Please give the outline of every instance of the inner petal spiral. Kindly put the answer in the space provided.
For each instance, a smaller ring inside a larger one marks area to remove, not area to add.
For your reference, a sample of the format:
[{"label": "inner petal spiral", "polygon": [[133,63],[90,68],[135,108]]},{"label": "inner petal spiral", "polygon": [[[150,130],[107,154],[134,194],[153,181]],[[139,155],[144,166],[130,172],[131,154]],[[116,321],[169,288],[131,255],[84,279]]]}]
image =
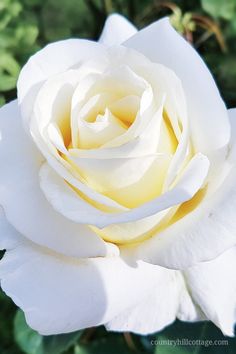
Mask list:
[{"label": "inner petal spiral", "polygon": [[[160,65],[152,63],[135,53],[121,49],[122,55],[117,56],[110,50],[107,59],[101,58],[81,65],[77,68],[51,78],[43,85],[36,100],[31,127],[31,133],[50,166],[57,172],[78,198],[105,213],[120,213],[140,207],[173,189],[196,152],[192,144],[189,128],[185,96],[180,81],[171,70]],[[134,242],[141,239],[145,239],[172,223],[187,211],[184,207],[176,214],[181,205],[174,206],[135,222],[108,226],[100,231],[91,224],[98,234],[106,240],[118,243]],[[74,209],[72,215],[77,215]],[[48,188],[44,188],[46,195]],[[198,202],[190,204],[195,206]]]}]

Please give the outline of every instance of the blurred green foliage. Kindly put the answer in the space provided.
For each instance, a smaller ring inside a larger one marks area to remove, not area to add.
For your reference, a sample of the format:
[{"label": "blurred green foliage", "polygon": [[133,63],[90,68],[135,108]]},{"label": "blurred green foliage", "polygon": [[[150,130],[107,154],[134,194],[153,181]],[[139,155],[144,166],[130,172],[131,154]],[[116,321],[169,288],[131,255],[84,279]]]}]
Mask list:
[{"label": "blurred green foliage", "polygon": [[201,2],[203,10],[210,14],[212,16],[216,18],[220,18],[231,21],[235,16],[236,6],[235,0],[228,0],[224,1],[220,0],[201,0]]},{"label": "blurred green foliage", "polygon": [[24,352],[30,354],[59,354],[64,353],[74,345],[75,345],[81,336],[82,332],[76,332],[62,335],[52,336],[42,336],[28,327],[25,321],[24,315],[22,311],[18,310],[15,317],[14,324],[14,333],[15,341]]},{"label": "blurred green foliage", "polygon": [[[115,11],[124,14],[140,28],[165,15],[169,15],[175,28],[190,41],[202,55],[215,76],[217,82],[223,97],[229,107],[236,107],[236,0],[177,0],[173,1],[143,0],[0,0],[0,106],[16,96],[16,84],[18,75],[21,68],[30,56],[48,43],[56,40],[74,37],[97,39],[108,14]],[[228,342],[227,346],[156,346],[151,345],[151,339],[179,339],[183,338],[212,340],[226,339],[213,324],[186,324],[177,322],[160,333],[152,336],[143,336],[108,333],[101,327],[67,335],[43,337],[33,331],[26,325],[23,314],[19,311],[14,319],[17,310],[9,298],[0,292],[1,317],[0,322],[0,354],[58,354],[62,353],[71,354],[105,354],[118,353],[182,354],[189,353],[236,354],[236,340],[227,338]]]}]

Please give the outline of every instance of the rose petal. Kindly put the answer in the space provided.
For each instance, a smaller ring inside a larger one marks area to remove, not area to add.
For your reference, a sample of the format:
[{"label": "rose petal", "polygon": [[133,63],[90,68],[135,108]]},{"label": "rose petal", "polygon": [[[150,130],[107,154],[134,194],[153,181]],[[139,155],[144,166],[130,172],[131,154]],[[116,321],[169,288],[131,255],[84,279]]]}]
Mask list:
[{"label": "rose petal", "polygon": [[45,80],[52,76],[72,68],[78,67],[81,62],[91,59],[91,58],[103,55],[104,49],[101,43],[98,43],[91,41],[79,39],[70,39],[66,40],[60,41],[48,45],[44,48],[32,56],[30,58],[21,71],[17,85],[19,103],[26,127],[30,119],[34,102],[40,88]]},{"label": "rose petal", "polygon": [[127,308],[141,301],[151,289],[158,279],[155,268],[142,262],[132,267],[118,257],[98,258],[79,260],[62,256],[55,254],[28,242],[19,241],[17,247],[8,250],[0,263],[0,276],[2,288],[25,313],[27,322],[31,327],[44,335],[57,334],[71,332],[84,328],[98,325],[109,321]]},{"label": "rose petal", "polygon": [[[153,154],[166,147],[163,152],[169,152],[168,146],[163,144],[164,139],[172,145],[172,152],[174,155],[170,165],[165,183],[165,190],[167,190],[190,157],[189,131],[185,98],[181,83],[174,73],[163,66],[149,62],[138,55],[135,64],[131,62],[129,56],[132,51],[122,48],[120,53],[114,49],[110,49],[108,53],[109,61],[113,58],[112,54],[114,51],[114,56],[119,53],[122,58],[132,67],[132,71],[118,66],[118,76],[114,82],[119,82],[120,78],[127,80],[127,87],[129,81],[147,82],[149,86],[145,91],[142,97],[139,111],[134,122],[125,133],[120,135],[103,146],[99,149],[95,149],[84,151],[80,149],[69,149],[73,160],[79,168],[86,172],[86,178],[96,180],[98,176],[106,175],[107,180],[114,184],[114,188],[119,188],[123,186],[116,184],[116,180],[120,181],[125,179],[119,178],[115,180],[107,173],[101,174],[106,168],[108,161],[102,161],[110,156],[116,163],[114,158],[142,156]],[[167,115],[172,133],[168,132],[163,138],[163,133],[162,125],[167,121]],[[83,90],[78,86],[77,92],[74,96],[76,102],[80,101],[79,96],[84,98],[85,94]],[[131,184],[130,180],[134,174],[121,170],[120,175],[127,174],[126,185]],[[138,168],[135,177],[137,181],[140,177],[140,172]],[[74,128],[75,135],[79,140],[79,126],[77,132]],[[78,117],[79,113],[78,109],[75,109],[74,117]],[[94,79],[94,83],[90,82],[92,86],[99,81]],[[109,72],[109,78],[114,77],[113,71],[111,76]],[[111,89],[115,91],[113,82]],[[105,180],[103,184],[109,186]],[[116,68],[117,63],[114,63],[114,68]],[[105,84],[103,91],[107,89]],[[177,139],[179,144],[175,146]],[[98,163],[93,161],[97,158]],[[119,58],[119,63],[123,61]],[[110,146],[110,151],[106,148]]]},{"label": "rose petal", "polygon": [[209,191],[204,198],[195,209],[187,214],[182,218],[152,238],[133,248],[131,252],[133,257],[144,260],[148,262],[170,268],[181,269],[191,266],[199,262],[206,261],[213,259],[231,247],[236,244],[236,220],[235,216],[236,204],[236,187],[235,183],[236,175],[236,109],[231,109],[229,113],[232,135],[228,158],[220,168],[209,186]]},{"label": "rose petal", "polygon": [[[69,164],[69,170],[73,170],[73,167],[80,171],[79,180],[86,181],[91,187],[100,192],[106,192],[110,190],[124,187],[140,180],[152,164],[156,158],[156,149],[158,142],[156,135],[161,124],[162,116],[162,107],[149,119],[146,113],[146,119],[141,115],[136,120],[132,127],[127,131],[118,124],[118,120],[108,111],[103,120],[92,123],[85,121],[81,119],[77,132],[72,119],[72,132],[78,137],[80,144],[85,148],[108,141],[112,144],[112,137],[125,132],[121,138],[122,142],[130,136],[135,136],[140,133],[138,140],[143,140],[135,145],[140,148],[141,146],[154,151],[153,155],[130,159],[126,156],[121,159],[115,159],[114,154],[110,150],[111,159],[93,159],[77,158],[75,154],[80,152],[74,149],[67,153],[65,140],[70,141],[70,123],[70,107],[73,90],[80,75],[79,70],[70,70],[65,73],[55,76],[47,81],[42,87],[36,99],[31,126],[31,132],[35,140],[45,157],[48,157],[49,164],[52,160],[52,155],[65,166],[65,162],[59,155],[57,149],[65,155],[65,159]],[[144,82],[131,72],[131,70],[126,69],[127,81],[126,90],[129,85],[136,91],[141,89]],[[91,193],[85,185],[78,182],[75,185],[70,177],[68,182],[91,197]],[[84,91],[78,85],[78,95],[85,95]],[[122,70],[118,77],[112,78],[116,83],[124,71]],[[121,81],[118,86],[123,90],[123,81]],[[79,110],[74,116],[78,122]],[[169,160],[169,153],[166,157],[167,161]],[[147,125],[146,129],[142,129],[145,124]],[[108,116],[108,122],[104,120]],[[64,172],[62,177],[66,178]],[[77,105],[79,100],[77,96]],[[52,167],[56,165],[51,163]]]},{"label": "rose petal", "polygon": [[221,329],[224,335],[230,336],[234,336],[234,326],[236,322],[236,278],[235,274],[236,266],[236,248],[233,247],[214,260],[209,262],[200,263],[185,271],[184,274],[194,301],[199,304],[205,315]]},{"label": "rose petal", "polygon": [[[7,218],[14,227],[26,237],[39,244],[54,250],[60,253],[78,257],[104,256],[109,253],[110,246],[103,241],[91,230],[86,226],[73,223],[56,212],[46,200],[40,188],[38,175],[40,167],[44,160],[30,139],[26,134],[23,129],[16,100],[0,109],[0,129],[1,133],[0,148],[0,159],[2,167],[0,177],[0,203],[4,208]],[[112,248],[116,253],[118,250],[114,245]]]},{"label": "rose petal", "polygon": [[153,333],[161,330],[168,325],[175,321],[176,317],[180,317],[186,321],[191,319],[191,321],[202,320],[203,316],[193,303],[188,293],[181,273],[179,273],[156,266],[156,272],[158,279],[158,281],[156,285],[143,301],[125,311],[114,318],[106,324],[106,329],[114,331],[130,331],[138,334],[145,335]]},{"label": "rose petal", "polygon": [[[134,184],[138,187],[138,183],[143,179],[143,183],[142,184],[144,188],[151,188],[154,194],[160,194],[165,176],[165,173],[170,162],[171,156],[168,154],[152,154],[154,155],[132,158],[97,159],[75,158],[70,159],[81,169],[84,178],[89,185],[96,190],[116,200],[115,195],[118,194],[121,188],[125,188],[131,192]],[[156,173],[153,176],[153,184],[150,186],[145,186],[145,180],[147,180],[151,173]],[[127,204],[133,204],[131,200],[129,203],[127,199]],[[141,189],[140,193],[144,193]]]},{"label": "rose petal", "polygon": [[125,42],[125,46],[136,49],[153,61],[167,66],[175,72],[177,76],[181,79],[187,99],[188,113],[191,126],[191,132],[196,150],[206,154],[209,152],[224,146],[229,142],[230,136],[230,127],[225,106],[221,98],[213,78],[203,61],[197,53],[171,26],[168,19],[164,18],[143,29]]},{"label": "rose petal", "polygon": [[108,46],[110,46],[120,44],[126,40],[137,32],[137,28],[123,16],[122,16],[118,14],[113,14],[107,17],[101,36],[98,41]]},{"label": "rose petal", "polygon": [[57,211],[61,213],[68,218],[76,222],[85,224],[94,225],[100,228],[102,228],[111,224],[124,223],[138,220],[155,214],[172,206],[177,205],[191,199],[203,184],[208,172],[209,162],[205,155],[197,154],[192,159],[183,173],[179,181],[173,189],[146,203],[140,206],[127,211],[116,213],[108,213],[98,209],[87,203],[57,174],[46,164],[41,168],[41,186],[47,198]]},{"label": "rose petal", "polygon": [[0,250],[5,250],[6,248],[11,249],[9,248],[14,248],[19,242],[19,233],[7,222],[6,217],[4,211],[2,207],[0,207]]},{"label": "rose petal", "polygon": [[[147,110],[153,101],[153,97],[151,89],[147,82],[141,77],[140,77],[127,66],[129,63],[121,65],[119,59],[115,65],[112,65],[112,60],[111,56],[114,51],[107,51],[107,59],[109,64],[104,73],[87,75],[84,79],[80,81],[74,93],[72,101],[72,113],[71,117],[72,121],[72,146],[75,148],[79,147],[79,139],[81,119],[81,110],[83,113],[83,108],[91,97],[95,96],[102,92],[110,93],[117,97],[117,99],[132,94],[140,96],[140,111],[143,113]],[[144,114],[140,114],[141,117],[138,116],[130,127],[123,135],[113,139],[103,144],[106,147],[120,146],[122,144],[126,143],[131,140],[134,136],[138,136],[141,130],[141,127],[145,127],[152,116],[150,113],[144,120],[143,116]],[[98,63],[104,59],[98,58]],[[157,104],[156,110],[159,108]],[[125,51],[121,49],[122,53]]]}]

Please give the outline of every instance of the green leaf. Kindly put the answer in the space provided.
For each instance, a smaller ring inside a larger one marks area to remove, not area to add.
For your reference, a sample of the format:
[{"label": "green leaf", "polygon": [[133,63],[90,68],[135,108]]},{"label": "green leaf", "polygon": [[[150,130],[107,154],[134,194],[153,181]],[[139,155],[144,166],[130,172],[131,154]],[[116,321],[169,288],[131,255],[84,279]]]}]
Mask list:
[{"label": "green leaf", "polygon": [[[14,316],[16,308],[12,301],[11,301],[9,297],[7,297],[5,293],[0,289],[0,305],[1,311],[0,332],[0,353],[3,354],[22,354],[22,352],[18,350],[18,348],[15,344],[13,339],[12,326],[12,320]],[[0,259],[1,259],[4,253],[5,252],[0,252]]]},{"label": "green leaf", "polygon": [[11,76],[16,77],[17,77],[20,71],[20,66],[18,63],[11,54],[4,52],[5,53],[0,53],[0,70],[4,70],[8,72]]},{"label": "green leaf", "polygon": [[22,9],[22,6],[18,0],[1,0],[0,3],[0,30],[2,30],[6,28],[10,21],[14,18],[18,16]]},{"label": "green leaf", "polygon": [[236,1],[234,0],[201,0],[201,3],[204,10],[210,15],[216,18],[222,18],[227,20],[231,20],[235,15],[236,7]]},{"label": "green leaf", "polygon": [[[0,95],[0,107],[4,105],[5,103],[5,99],[3,95]],[[1,257],[0,256],[0,258],[1,258]]]},{"label": "green leaf", "polygon": [[[72,36],[73,31],[79,38],[89,38],[94,29],[101,20],[100,18],[96,19],[96,23],[93,18],[91,11],[88,11],[85,0],[72,0],[68,1],[62,0],[48,0],[45,5],[42,9],[42,18],[45,25],[45,36],[47,41],[54,41],[59,39],[68,38]],[[56,12],[57,16],[54,16]]]},{"label": "green leaf", "polygon": [[0,31],[0,49],[6,49],[10,48],[12,50],[13,47],[17,46],[17,41],[15,37],[15,31],[12,29],[8,28],[3,31]]},{"label": "green leaf", "polygon": [[[174,324],[168,327],[161,332],[156,334],[154,338],[149,341],[155,349],[153,354],[200,354],[201,346],[197,345],[195,341],[200,339],[204,336],[206,323],[186,324],[176,321]],[[192,341],[191,345],[185,341]]]},{"label": "green leaf", "polygon": [[38,28],[33,24],[21,24],[23,25],[19,25],[16,30],[15,35],[18,41],[19,42],[24,46],[30,46],[34,44],[37,38],[38,34]]},{"label": "green leaf", "polygon": [[15,318],[14,327],[14,331],[15,339],[20,348],[27,354],[59,354],[63,353],[71,347],[77,342],[80,337],[82,332],[76,332],[68,334],[49,336],[43,336],[39,334],[30,328],[26,323],[24,315],[22,311],[18,310]]},{"label": "green leaf", "polygon": [[0,92],[3,92],[11,90],[15,88],[16,86],[17,79],[16,78],[6,74],[0,72]]},{"label": "green leaf", "polygon": [[63,353],[71,347],[76,344],[76,343],[79,339],[82,333],[82,331],[78,331],[78,332],[69,333],[69,334],[58,335],[43,337],[44,338],[43,342],[44,354],[58,354]]},{"label": "green leaf", "polygon": [[22,311],[18,311],[15,318],[14,325],[14,333],[15,339],[20,348],[26,353],[29,354],[43,354],[43,346],[42,348],[43,337],[28,327],[25,321],[24,315]]},{"label": "green leaf", "polygon": [[75,350],[74,354],[110,354],[114,352],[116,354],[129,354],[136,353],[130,349],[124,339],[123,335],[119,334],[112,334],[108,332],[107,334],[106,332],[106,337],[94,340],[92,340],[85,344],[78,344],[75,348]]},{"label": "green leaf", "polygon": [[230,354],[235,353],[236,343],[236,339],[223,336],[220,330],[215,325],[209,322],[188,323],[177,321],[175,323],[155,335],[144,337],[140,341],[148,351],[153,354],[223,354]]},{"label": "green leaf", "polygon": [[178,343],[177,339],[174,340],[167,337],[163,335],[159,335],[155,343],[155,349],[154,354],[199,354],[200,352],[198,347],[194,346],[189,346],[187,347]]}]

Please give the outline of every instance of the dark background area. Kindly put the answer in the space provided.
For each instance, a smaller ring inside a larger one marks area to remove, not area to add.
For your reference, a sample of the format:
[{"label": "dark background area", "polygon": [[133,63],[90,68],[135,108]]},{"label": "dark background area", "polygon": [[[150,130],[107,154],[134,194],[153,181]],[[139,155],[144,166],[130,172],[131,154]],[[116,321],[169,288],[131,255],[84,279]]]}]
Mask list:
[{"label": "dark background area", "polygon": [[[211,70],[220,89],[222,95],[228,107],[236,107],[236,0],[187,0],[165,1],[143,0],[0,0],[0,105],[16,97],[16,83],[20,69],[32,54],[50,42],[71,37],[97,39],[100,33],[107,15],[113,12],[118,12],[125,15],[140,29],[152,22],[166,15],[170,16],[173,25],[201,54]],[[121,354],[133,353],[170,354],[202,353],[219,354],[236,354],[236,339],[226,338],[221,333],[213,324],[207,323],[185,324],[178,321],[163,331],[151,336],[140,336],[129,334],[118,334],[106,332],[103,327],[60,336],[42,337],[27,327],[22,313],[18,311],[10,299],[0,292],[0,354],[58,354],[62,353],[73,354]],[[201,340],[201,345],[152,345],[151,340],[174,340],[178,339]],[[228,340],[228,345],[219,344],[210,346],[207,342],[211,340]]]}]

